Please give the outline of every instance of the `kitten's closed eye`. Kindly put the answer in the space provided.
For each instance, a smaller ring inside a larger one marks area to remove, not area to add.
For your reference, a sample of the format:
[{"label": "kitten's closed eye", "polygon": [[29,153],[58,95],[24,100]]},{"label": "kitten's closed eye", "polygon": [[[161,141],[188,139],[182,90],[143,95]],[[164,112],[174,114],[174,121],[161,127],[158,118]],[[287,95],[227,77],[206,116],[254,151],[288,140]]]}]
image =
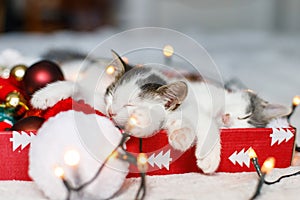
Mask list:
[{"label": "kitten's closed eye", "polygon": [[236,119],[240,120],[244,120],[249,118],[253,115],[252,111],[251,113],[247,114],[243,117],[239,117]]},{"label": "kitten's closed eye", "polygon": [[135,105],[128,103],[130,104],[126,104],[122,107],[131,107]]}]

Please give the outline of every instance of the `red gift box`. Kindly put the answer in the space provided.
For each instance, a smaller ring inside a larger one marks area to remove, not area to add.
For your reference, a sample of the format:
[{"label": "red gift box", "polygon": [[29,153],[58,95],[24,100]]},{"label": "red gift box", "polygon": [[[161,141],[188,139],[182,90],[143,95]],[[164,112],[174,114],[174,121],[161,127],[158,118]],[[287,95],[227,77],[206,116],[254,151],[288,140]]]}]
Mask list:
[{"label": "red gift box", "polygon": [[0,180],[31,180],[28,174],[28,169],[29,161],[28,156],[30,143],[35,136],[35,132],[13,131],[5,131],[0,133]]},{"label": "red gift box", "polygon": [[[276,159],[276,168],[282,168],[289,167],[293,156],[295,141],[295,130],[292,128],[287,129],[257,128],[249,128],[245,129],[221,129],[221,141],[222,145],[221,156],[221,161],[218,172],[246,172],[255,170],[246,151],[251,147],[256,151],[260,165],[267,157],[272,156]],[[177,174],[192,172],[202,172],[197,167],[194,152],[194,147],[183,153],[172,148],[168,143],[167,137],[165,131],[160,131],[159,133],[149,138],[142,139],[142,152],[147,153],[149,168],[147,175],[154,175]],[[30,143],[35,136],[35,132],[14,131],[8,132],[0,132],[0,180],[30,180],[28,173],[28,155]],[[140,153],[140,139],[132,137],[126,145],[129,152],[136,153]],[[139,176],[134,166],[131,166],[131,172],[127,177],[135,177]]]},{"label": "red gift box", "polygon": [[[246,172],[255,171],[248,154],[248,150],[250,147],[254,149],[258,157],[259,164],[262,165],[265,159],[269,157],[274,157],[276,160],[276,168],[281,168],[290,167],[293,155],[295,143],[295,137],[296,131],[292,128],[285,128],[281,129],[271,128],[238,128],[234,129],[221,129],[221,161],[217,172]],[[137,138],[131,138],[127,143],[127,148],[129,152],[136,153],[140,152],[140,142],[142,142],[142,152],[147,153],[149,168],[147,174],[152,175],[179,174],[191,172],[203,172],[196,166],[196,158],[194,154],[195,146],[184,153],[174,149],[168,144],[167,136],[165,132],[159,132],[159,133],[150,138],[146,138],[141,141]],[[127,177],[135,177],[139,176],[137,169],[133,166],[131,166],[131,172]]]}]

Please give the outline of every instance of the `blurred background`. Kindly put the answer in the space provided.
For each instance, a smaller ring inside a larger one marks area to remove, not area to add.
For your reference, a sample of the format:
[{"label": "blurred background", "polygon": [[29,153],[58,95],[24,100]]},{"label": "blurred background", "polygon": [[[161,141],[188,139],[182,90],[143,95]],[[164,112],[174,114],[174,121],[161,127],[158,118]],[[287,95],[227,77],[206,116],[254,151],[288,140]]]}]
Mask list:
[{"label": "blurred background", "polygon": [[143,26],[157,26],[166,27],[182,31],[192,30],[211,31],[220,31],[237,29],[252,30],[291,31],[300,31],[300,0],[228,0],[224,1],[216,0],[187,0],[183,1],[177,0],[75,0],[1,0],[0,13],[0,32],[19,31],[31,31],[46,32],[65,29],[81,31],[88,31],[98,29],[104,26],[110,26],[125,29]]}]

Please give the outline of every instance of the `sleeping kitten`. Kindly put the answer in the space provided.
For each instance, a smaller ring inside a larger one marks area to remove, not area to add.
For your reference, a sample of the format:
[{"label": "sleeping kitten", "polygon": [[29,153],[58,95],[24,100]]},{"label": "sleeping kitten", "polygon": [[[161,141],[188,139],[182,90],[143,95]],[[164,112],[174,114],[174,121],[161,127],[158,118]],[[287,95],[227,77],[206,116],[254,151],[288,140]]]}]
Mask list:
[{"label": "sleeping kitten", "polygon": [[[124,63],[117,54],[113,52],[114,61],[102,60],[95,62],[90,61],[79,70],[75,70],[75,76],[69,76],[67,81],[58,82],[52,83],[33,94],[31,101],[32,105],[37,108],[45,109],[52,106],[60,100],[65,98],[72,97],[76,100],[82,99],[96,109],[106,114],[119,126],[127,130],[133,135],[137,137],[149,137],[158,130],[163,129],[167,129],[169,142],[173,147],[184,152],[196,142],[196,149],[197,165],[206,173],[213,173],[217,168],[220,161],[220,150],[221,146],[220,142],[219,131],[220,127],[265,127],[268,122],[275,118],[287,115],[291,110],[283,106],[269,104],[261,99],[252,92],[245,91],[230,93],[222,88],[202,82],[189,83],[179,80],[171,80],[166,77],[159,71],[147,66],[131,68]],[[112,75],[105,73],[106,66],[110,64],[115,67],[115,73]],[[132,115],[135,119],[136,124],[132,125],[127,123]],[[78,61],[74,63],[79,65]]]},{"label": "sleeping kitten", "polygon": [[[125,129],[134,136],[141,137],[149,137],[158,130],[163,129],[167,129],[169,143],[176,149],[184,151],[196,143],[196,155],[198,167],[202,169],[204,173],[211,173],[217,170],[220,160],[220,150],[221,148],[219,130],[222,127],[265,127],[272,119],[284,116],[290,113],[290,108],[279,105],[270,104],[260,98],[251,91],[243,91],[230,93],[222,88],[209,84],[203,82],[189,83],[179,80],[170,80],[152,67],[146,66],[134,68],[125,73],[123,65],[116,65],[118,73],[115,82],[109,86],[105,94],[106,114],[119,126]],[[133,118],[135,119],[133,124],[127,121]],[[114,63],[123,64],[120,61]]]}]

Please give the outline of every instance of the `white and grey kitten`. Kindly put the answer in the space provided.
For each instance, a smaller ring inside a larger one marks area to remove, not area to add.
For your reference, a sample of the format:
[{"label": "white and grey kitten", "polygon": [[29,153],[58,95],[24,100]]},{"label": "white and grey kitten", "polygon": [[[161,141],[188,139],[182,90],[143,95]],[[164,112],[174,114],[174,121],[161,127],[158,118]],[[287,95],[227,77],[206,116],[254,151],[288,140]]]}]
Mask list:
[{"label": "white and grey kitten", "polygon": [[[219,131],[220,127],[264,127],[273,119],[287,115],[291,110],[285,106],[269,104],[261,99],[256,95],[248,91],[230,93],[219,87],[201,82],[189,83],[179,80],[171,80],[164,76],[161,72],[150,67],[136,67],[132,68],[127,66],[118,55],[113,52],[114,62],[106,60],[85,63],[89,66],[83,66],[83,70],[71,70],[71,72],[76,72],[74,77],[68,72],[68,81],[57,82],[49,84],[48,86],[34,93],[31,102],[34,107],[44,109],[52,106],[60,100],[65,98],[72,97],[76,100],[82,99],[96,109],[106,114],[119,126],[129,130],[132,135],[139,137],[148,137],[155,133],[155,131],[162,129],[167,129],[169,142],[174,148],[184,151],[189,148],[196,142],[196,154],[198,166],[206,173],[213,173],[217,168],[220,161],[220,150],[221,146],[220,142]],[[115,73],[112,75],[105,73],[106,66],[110,64],[115,65]],[[128,126],[128,121],[131,116],[135,116],[137,125],[132,126]],[[80,63],[78,61],[74,63],[69,62],[70,70]]]},{"label": "white and grey kitten", "polygon": [[[272,119],[284,116],[290,113],[290,108],[280,105],[270,104],[260,98],[252,92],[248,91],[243,91],[232,93],[227,92],[226,89],[202,82],[188,83],[180,80],[174,81],[170,80],[159,71],[147,66],[141,67],[135,67],[126,73],[121,61],[115,67],[117,68],[116,81],[109,86],[105,94],[106,112],[118,126],[125,128],[134,136],[141,137],[149,137],[158,130],[163,129],[167,129],[169,143],[175,148],[184,152],[196,142],[196,151],[197,165],[206,173],[211,173],[217,170],[220,162],[220,152],[221,148],[219,130],[222,127],[245,127],[265,127]],[[133,116],[135,119],[135,126],[128,125],[128,119]]]}]

